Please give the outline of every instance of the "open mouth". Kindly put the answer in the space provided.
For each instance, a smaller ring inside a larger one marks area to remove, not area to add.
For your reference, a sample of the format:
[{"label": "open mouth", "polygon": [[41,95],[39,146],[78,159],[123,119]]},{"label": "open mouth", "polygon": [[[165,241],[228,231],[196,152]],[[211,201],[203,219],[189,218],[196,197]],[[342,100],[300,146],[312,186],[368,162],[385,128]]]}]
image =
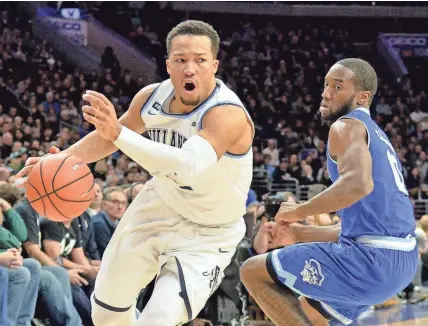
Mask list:
[{"label": "open mouth", "polygon": [[184,87],[186,91],[190,92],[194,90],[196,87],[194,83],[190,82],[186,82]]}]

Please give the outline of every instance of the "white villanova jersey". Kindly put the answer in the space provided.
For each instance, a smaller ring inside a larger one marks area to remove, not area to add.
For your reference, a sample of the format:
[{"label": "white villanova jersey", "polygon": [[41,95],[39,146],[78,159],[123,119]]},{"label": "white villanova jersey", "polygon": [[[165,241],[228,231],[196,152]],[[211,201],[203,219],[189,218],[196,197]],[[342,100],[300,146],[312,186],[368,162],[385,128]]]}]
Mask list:
[{"label": "white villanova jersey", "polygon": [[[183,184],[173,172],[169,176],[155,175],[152,182],[159,197],[171,208],[186,219],[198,224],[213,226],[226,226],[238,222],[246,212],[245,205],[252,179],[253,167],[253,157],[252,148],[249,148],[248,152],[242,155],[224,154],[215,165],[211,166],[204,174],[190,184]],[[224,105],[234,105],[242,107],[251,120],[244,106],[236,94],[221,81],[217,79],[216,88],[210,96],[189,114],[169,114],[170,103],[174,95],[174,90],[170,78],[161,83],[153,92],[141,110],[141,116],[144,121],[151,140],[180,148],[192,136],[202,129],[202,118],[213,107]],[[171,171],[175,170],[171,166]]]}]

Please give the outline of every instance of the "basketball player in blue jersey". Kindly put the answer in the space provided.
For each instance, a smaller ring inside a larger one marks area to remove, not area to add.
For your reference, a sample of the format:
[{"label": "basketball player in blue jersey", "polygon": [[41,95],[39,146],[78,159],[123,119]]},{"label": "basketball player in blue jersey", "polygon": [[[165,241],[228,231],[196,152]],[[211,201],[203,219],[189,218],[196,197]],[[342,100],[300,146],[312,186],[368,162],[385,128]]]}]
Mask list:
[{"label": "basketball player in blue jersey", "polygon": [[[320,110],[322,118],[332,122],[328,142],[328,168],[333,184],[327,189],[310,200],[300,204],[288,202],[282,204],[275,221],[282,226],[292,240],[290,245],[267,254],[254,257],[245,262],[241,269],[241,277],[247,289],[270,319],[277,325],[297,326],[306,325],[327,325],[331,321],[336,324],[348,325],[370,306],[384,301],[399,292],[411,282],[417,267],[417,248],[414,236],[415,220],[412,207],[403,179],[401,165],[392,145],[385,134],[370,117],[369,108],[377,88],[377,76],[371,65],[362,59],[348,58],[334,64],[326,75]],[[342,225],[327,227],[305,226],[293,222],[303,221],[306,216],[337,211],[341,217]],[[301,295],[298,300],[294,293]]]}]

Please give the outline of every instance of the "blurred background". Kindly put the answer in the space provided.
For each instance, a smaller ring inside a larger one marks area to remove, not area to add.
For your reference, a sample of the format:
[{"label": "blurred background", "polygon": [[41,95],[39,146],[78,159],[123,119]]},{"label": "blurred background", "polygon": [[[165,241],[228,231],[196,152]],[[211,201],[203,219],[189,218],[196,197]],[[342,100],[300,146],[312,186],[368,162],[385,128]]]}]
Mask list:
[{"label": "blurred background", "polygon": [[[165,67],[166,52],[165,39],[170,29],[183,20],[198,19],[210,23],[218,31],[221,41],[218,76],[242,99],[256,124],[253,183],[247,201],[247,233],[223,282],[195,323],[218,325],[269,325],[269,321],[240,285],[238,267],[250,255],[262,253],[253,242],[266,223],[272,223],[272,213],[282,200],[289,198],[304,202],[331,184],[326,166],[326,145],[328,126],[322,123],[318,111],[324,76],[333,62],[348,57],[357,57],[370,61],[379,75],[379,88],[371,108],[372,117],[384,130],[398,153],[418,224],[418,233],[421,256],[421,268],[411,286],[384,306],[421,302],[425,299],[424,282],[428,282],[428,269],[424,266],[428,228],[428,82],[428,4],[423,2],[355,2],[279,2],[261,1],[223,2],[67,1],[29,2],[0,2],[0,193],[2,212],[0,231],[0,252],[6,253],[13,248],[21,249],[23,258],[35,260],[45,266],[53,245],[59,246],[62,257],[73,263],[67,267],[69,291],[63,287],[67,315],[77,311],[74,325],[90,325],[90,304],[88,300],[104,249],[126,207],[150,176],[143,168],[118,151],[105,159],[90,165],[97,182],[98,195],[87,212],[73,221],[72,225],[52,225],[34,212],[17,189],[12,186],[15,173],[21,169],[28,157],[45,155],[52,144],[63,150],[93,130],[82,118],[82,95],[88,88],[103,93],[112,101],[119,117],[125,112],[134,95],[144,86],[168,78]],[[402,325],[415,325],[419,317],[428,316],[428,306],[414,305],[412,316],[387,314],[366,316],[358,325],[378,325],[399,320],[414,320]],[[36,309],[31,317],[33,325],[73,325],[68,319],[54,321],[47,306],[52,297],[38,289]],[[340,218],[333,213],[308,217],[306,223],[321,225],[340,223]],[[10,315],[10,298],[2,297],[9,311],[0,318],[0,325],[10,325],[11,318],[20,319]],[[145,289],[139,298],[140,309],[144,305],[151,291]],[[83,247],[84,259],[75,253]],[[10,233],[18,240],[10,244]]]}]

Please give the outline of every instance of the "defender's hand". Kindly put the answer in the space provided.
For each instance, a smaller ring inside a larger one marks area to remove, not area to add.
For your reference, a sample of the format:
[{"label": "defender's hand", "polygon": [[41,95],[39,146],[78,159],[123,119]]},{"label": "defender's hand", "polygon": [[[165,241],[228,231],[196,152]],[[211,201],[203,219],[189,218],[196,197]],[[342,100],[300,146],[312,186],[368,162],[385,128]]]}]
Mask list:
[{"label": "defender's hand", "polygon": [[278,212],[275,217],[275,219],[276,223],[281,224],[287,224],[303,220],[306,216],[302,216],[298,209],[300,205],[291,200],[287,200],[287,202],[283,202]]}]

